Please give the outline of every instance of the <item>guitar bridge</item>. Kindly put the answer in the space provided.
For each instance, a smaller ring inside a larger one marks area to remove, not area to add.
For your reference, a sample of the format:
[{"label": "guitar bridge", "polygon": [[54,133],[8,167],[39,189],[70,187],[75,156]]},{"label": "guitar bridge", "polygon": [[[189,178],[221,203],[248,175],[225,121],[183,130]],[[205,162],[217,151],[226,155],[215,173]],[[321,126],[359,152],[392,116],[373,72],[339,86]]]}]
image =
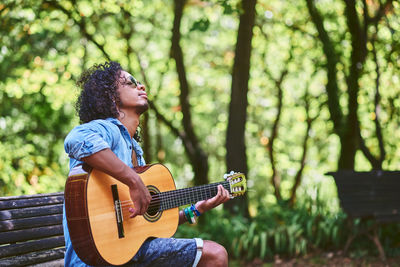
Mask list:
[{"label": "guitar bridge", "polygon": [[120,238],[124,238],[123,218],[123,216],[121,204],[119,197],[117,186],[118,185],[114,184],[112,186],[111,184],[111,189],[113,197],[115,213],[116,217],[116,221],[118,232],[119,239]]}]

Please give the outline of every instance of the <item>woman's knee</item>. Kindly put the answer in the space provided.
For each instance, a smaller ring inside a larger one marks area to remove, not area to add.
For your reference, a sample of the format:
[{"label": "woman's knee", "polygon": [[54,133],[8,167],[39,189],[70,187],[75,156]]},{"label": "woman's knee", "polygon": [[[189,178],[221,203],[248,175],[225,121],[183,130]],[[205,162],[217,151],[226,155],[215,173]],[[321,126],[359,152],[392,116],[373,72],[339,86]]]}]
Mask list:
[{"label": "woman's knee", "polygon": [[202,267],[205,266],[228,266],[228,254],[225,248],[221,245],[213,241],[205,240],[204,242],[203,249],[203,253],[198,266]]}]

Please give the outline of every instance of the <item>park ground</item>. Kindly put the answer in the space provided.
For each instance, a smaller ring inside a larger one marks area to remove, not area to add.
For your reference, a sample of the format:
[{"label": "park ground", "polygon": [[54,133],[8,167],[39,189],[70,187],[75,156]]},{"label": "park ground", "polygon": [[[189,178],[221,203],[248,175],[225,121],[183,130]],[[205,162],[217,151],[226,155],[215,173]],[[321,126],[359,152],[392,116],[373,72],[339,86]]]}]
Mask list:
[{"label": "park ground", "polygon": [[251,262],[243,262],[237,261],[231,262],[230,266],[233,267],[400,267],[400,256],[389,258],[384,263],[378,256],[370,256],[366,255],[362,256],[358,255],[352,256],[345,256],[340,252],[337,253],[329,252],[328,253],[308,255],[301,257],[288,259],[280,258],[277,255],[274,260],[268,261],[263,261],[259,259],[256,259]]}]

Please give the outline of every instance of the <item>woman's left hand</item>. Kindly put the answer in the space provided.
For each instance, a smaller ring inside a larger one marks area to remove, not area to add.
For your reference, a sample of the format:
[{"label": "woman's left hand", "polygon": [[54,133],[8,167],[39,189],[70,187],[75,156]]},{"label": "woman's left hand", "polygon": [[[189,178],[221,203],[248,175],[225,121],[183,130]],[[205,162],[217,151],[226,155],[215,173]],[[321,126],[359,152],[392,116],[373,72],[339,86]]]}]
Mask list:
[{"label": "woman's left hand", "polygon": [[228,191],[221,185],[218,185],[218,190],[217,195],[212,198],[205,200],[197,202],[195,206],[197,210],[201,213],[203,213],[213,208],[217,207],[217,206],[230,200],[230,195]]}]

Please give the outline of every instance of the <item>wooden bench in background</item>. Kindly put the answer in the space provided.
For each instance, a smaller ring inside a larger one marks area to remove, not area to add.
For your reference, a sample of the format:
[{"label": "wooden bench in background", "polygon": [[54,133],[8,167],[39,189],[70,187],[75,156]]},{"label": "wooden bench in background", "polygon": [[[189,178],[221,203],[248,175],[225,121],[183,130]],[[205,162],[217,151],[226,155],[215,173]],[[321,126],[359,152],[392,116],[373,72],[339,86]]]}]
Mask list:
[{"label": "wooden bench in background", "polygon": [[346,253],[354,239],[360,235],[367,235],[373,241],[377,248],[380,256],[382,260],[386,260],[385,253],[378,236],[378,228],[381,224],[390,223],[400,223],[400,171],[381,171],[377,170],[366,172],[345,171],[331,172],[327,174],[334,177],[338,192],[341,207],[349,217],[351,219],[360,218],[365,226],[363,230],[357,233],[352,233],[348,238],[344,251]]},{"label": "wooden bench in background", "polygon": [[63,260],[65,251],[62,221],[63,205],[64,197],[62,192],[58,193],[20,196],[4,197],[0,197],[0,266],[25,266],[29,265],[48,266],[63,266]]}]

